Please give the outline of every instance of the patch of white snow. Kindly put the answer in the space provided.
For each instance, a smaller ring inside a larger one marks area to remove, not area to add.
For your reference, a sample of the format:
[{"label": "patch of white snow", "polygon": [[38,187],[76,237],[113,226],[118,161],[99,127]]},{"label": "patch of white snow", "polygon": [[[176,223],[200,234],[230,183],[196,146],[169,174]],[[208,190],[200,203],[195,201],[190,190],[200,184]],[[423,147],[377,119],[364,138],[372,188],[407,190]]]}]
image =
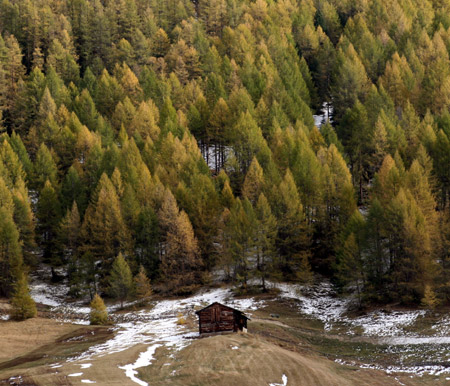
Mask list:
[{"label": "patch of white snow", "polygon": [[309,287],[304,287],[296,285],[281,283],[276,286],[281,290],[280,297],[295,299],[300,302],[300,310],[303,314],[308,315],[321,321],[324,323],[324,328],[327,332],[332,329],[333,323],[342,321],[342,316],[347,310],[351,299],[347,298],[341,298],[337,297],[331,283],[325,281],[317,285]]},{"label": "patch of white snow", "polygon": [[[53,307],[61,306],[63,303],[63,299],[68,289],[67,287],[59,285],[52,286],[44,283],[39,283],[35,284],[30,284],[30,293],[34,301],[41,304]],[[64,294],[61,293],[64,291]]]},{"label": "patch of white snow", "polygon": [[363,316],[352,319],[346,319],[346,321],[355,327],[361,327],[363,330],[363,334],[367,336],[382,337],[393,337],[404,336],[405,333],[403,329],[408,326],[413,325],[417,318],[425,315],[427,311],[421,310],[417,311],[393,311],[388,313],[381,311],[375,311]]},{"label": "patch of white snow", "polygon": [[332,103],[324,102],[320,111],[320,114],[313,115],[315,126],[319,128],[328,121],[332,122],[333,106],[330,104]]},{"label": "patch of white snow", "polygon": [[286,375],[284,373],[282,376],[282,382],[284,383],[270,383],[269,386],[287,386],[288,379]]},{"label": "patch of white snow", "polygon": [[397,374],[406,373],[413,374],[420,377],[424,375],[430,375],[439,376],[443,374],[450,374],[450,368],[446,366],[442,365],[431,365],[409,366],[389,366],[385,368],[379,365],[369,364],[357,364],[356,362],[350,361],[349,362],[339,359],[334,362],[344,365],[348,365],[356,367],[360,367],[362,369],[367,369],[380,370],[384,371],[388,374]]},{"label": "patch of white snow", "polygon": [[153,359],[153,356],[157,348],[161,346],[161,344],[155,344],[147,348],[149,349],[141,354],[137,360],[134,364],[130,364],[123,366],[119,366],[119,368],[125,370],[126,376],[130,378],[134,382],[142,386],[148,386],[148,383],[141,380],[136,377],[138,373],[135,369],[150,365]]}]

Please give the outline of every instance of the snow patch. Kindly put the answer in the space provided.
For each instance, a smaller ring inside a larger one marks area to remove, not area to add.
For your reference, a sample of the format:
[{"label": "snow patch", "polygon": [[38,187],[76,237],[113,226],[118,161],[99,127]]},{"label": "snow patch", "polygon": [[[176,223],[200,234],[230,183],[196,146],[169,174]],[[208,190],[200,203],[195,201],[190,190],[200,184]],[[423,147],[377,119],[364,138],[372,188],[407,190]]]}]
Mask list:
[{"label": "snow patch", "polygon": [[78,377],[84,374],[81,372],[79,373],[75,373],[67,375],[70,377]]},{"label": "snow patch", "polygon": [[[426,374],[438,375],[450,372],[448,365],[450,358],[450,317],[446,316],[442,318],[431,327],[436,333],[432,336],[420,336],[409,328],[428,313],[424,310],[412,310],[393,311],[379,310],[370,312],[365,315],[351,318],[345,314],[354,300],[352,297],[343,298],[337,297],[331,284],[327,282],[323,282],[318,285],[307,287],[289,284],[275,284],[280,290],[280,297],[297,300],[300,311],[307,316],[323,321],[325,331],[329,331],[336,327],[344,327],[345,334],[352,335],[358,334],[375,339],[379,345],[386,345],[382,350],[387,354],[394,354],[399,357],[399,365],[384,367],[380,365],[353,363],[337,360],[338,363],[347,364],[364,368],[382,370],[389,374],[394,373],[411,373],[418,376]],[[422,363],[425,354],[427,363]],[[420,365],[411,365],[407,363],[420,363]],[[340,328],[338,334],[342,333]]]},{"label": "snow patch", "polygon": [[282,376],[282,382],[284,383],[270,383],[269,386],[287,386],[288,379],[286,375],[284,373]]},{"label": "snow patch", "polygon": [[237,346],[232,346],[231,349],[233,350],[237,350],[240,348]]},{"label": "snow patch", "polygon": [[81,368],[82,369],[86,369],[91,367],[92,365],[91,363],[88,363],[84,364],[80,364]]},{"label": "snow patch", "polygon": [[81,380],[82,383],[91,384],[97,383],[96,382],[91,380],[85,379]]},{"label": "snow patch", "polygon": [[294,299],[298,301],[300,311],[304,314],[317,319],[324,323],[324,329],[329,332],[336,324],[345,325],[350,328],[348,334],[352,334],[351,328],[358,328],[362,329],[362,335],[373,337],[404,337],[408,335],[403,328],[413,325],[419,317],[423,317],[426,313],[426,310],[404,311],[387,311],[379,310],[371,312],[365,315],[354,318],[345,317],[345,314],[354,300],[352,297],[338,297],[333,288],[331,283],[325,281],[319,284],[309,287],[283,283],[277,284],[277,286],[281,291],[280,296],[284,298]]},{"label": "snow patch", "polygon": [[424,375],[428,375],[439,376],[445,374],[450,374],[450,368],[446,366],[442,365],[432,365],[410,366],[389,366],[385,368],[379,365],[369,364],[357,364],[356,362],[350,361],[348,362],[340,359],[336,359],[335,362],[342,365],[348,365],[365,369],[380,370],[384,371],[388,374],[405,373],[409,373],[421,377]]},{"label": "snow patch", "polygon": [[135,369],[151,365],[153,358],[153,356],[157,348],[162,346],[160,344],[154,344],[148,348],[145,352],[141,353],[138,359],[134,364],[130,364],[123,366],[119,366],[119,368],[125,370],[126,376],[130,378],[134,382],[142,386],[148,386],[148,383],[141,380],[136,377],[138,373]]},{"label": "snow patch", "polygon": [[435,331],[435,335],[440,336],[449,336],[450,334],[450,317],[448,316],[444,316],[444,317],[435,323],[431,328]]},{"label": "snow patch", "polygon": [[34,301],[41,304],[53,307],[61,306],[68,291],[67,287],[62,285],[52,286],[45,283],[36,283],[30,285],[30,293]]},{"label": "snow patch", "polygon": [[320,111],[320,114],[313,115],[315,126],[319,128],[328,121],[332,122],[333,107],[331,103],[327,102],[324,102]]},{"label": "snow patch", "polygon": [[362,327],[364,335],[378,337],[397,337],[401,335],[402,339],[405,334],[404,328],[413,324],[417,318],[425,315],[427,311],[421,310],[417,311],[395,311],[387,313],[382,311],[375,311],[363,316],[353,319],[346,318],[344,321],[355,327]]},{"label": "snow patch", "polygon": [[296,285],[281,283],[277,285],[281,292],[280,297],[294,299],[300,302],[300,311],[304,314],[317,319],[324,323],[324,329],[327,331],[332,330],[333,324],[342,320],[342,316],[347,310],[351,299],[345,298],[338,298],[331,283],[324,281],[318,285],[307,287]]}]

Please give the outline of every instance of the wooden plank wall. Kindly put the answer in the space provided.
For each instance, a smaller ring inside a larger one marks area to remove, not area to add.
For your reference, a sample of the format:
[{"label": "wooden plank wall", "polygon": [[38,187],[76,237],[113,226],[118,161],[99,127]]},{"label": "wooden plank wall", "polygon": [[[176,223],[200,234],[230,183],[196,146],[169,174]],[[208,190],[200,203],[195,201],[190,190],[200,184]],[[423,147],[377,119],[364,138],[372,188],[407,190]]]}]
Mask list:
[{"label": "wooden plank wall", "polygon": [[227,331],[234,331],[236,325],[233,310],[224,307],[219,304],[216,304],[204,310],[199,312],[199,323],[200,333],[209,333]]}]

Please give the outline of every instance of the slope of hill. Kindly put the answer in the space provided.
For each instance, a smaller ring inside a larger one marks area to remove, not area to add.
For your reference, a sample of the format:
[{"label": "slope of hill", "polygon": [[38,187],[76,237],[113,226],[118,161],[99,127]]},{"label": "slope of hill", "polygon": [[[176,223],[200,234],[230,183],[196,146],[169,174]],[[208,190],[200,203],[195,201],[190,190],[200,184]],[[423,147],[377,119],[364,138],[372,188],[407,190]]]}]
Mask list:
[{"label": "slope of hill", "polygon": [[[283,384],[283,374],[288,378],[288,385],[331,384],[342,385],[375,384],[396,384],[396,379],[407,385],[445,383],[449,375],[447,365],[449,349],[446,310],[430,313],[402,309],[390,310],[374,310],[362,315],[352,314],[350,305],[355,299],[337,297],[329,283],[325,281],[311,287],[301,287],[289,284],[272,284],[271,292],[250,297],[235,297],[229,287],[204,289],[197,294],[186,298],[153,300],[148,307],[137,309],[131,304],[121,311],[110,305],[112,325],[104,327],[84,326],[84,304],[72,304],[68,313],[59,295],[64,284],[48,285],[36,281],[36,298],[49,305],[39,304],[39,313],[49,319],[28,320],[24,322],[0,321],[0,344],[15,348],[3,354],[0,364],[0,379],[9,384],[20,384],[19,380],[38,385],[59,384],[77,384],[91,381],[100,384],[198,385],[243,384]],[[249,334],[229,335],[198,339],[198,327],[194,311],[213,301],[220,301],[245,311],[252,319],[249,323]],[[78,325],[68,323],[71,317]]]}]

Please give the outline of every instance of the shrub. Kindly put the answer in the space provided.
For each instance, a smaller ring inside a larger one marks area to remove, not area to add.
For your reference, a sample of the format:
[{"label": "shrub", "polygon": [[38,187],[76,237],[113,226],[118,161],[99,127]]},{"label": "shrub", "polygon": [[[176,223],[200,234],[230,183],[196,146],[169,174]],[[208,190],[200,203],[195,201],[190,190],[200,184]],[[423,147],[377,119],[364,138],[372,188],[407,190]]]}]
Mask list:
[{"label": "shrub", "polygon": [[90,324],[93,325],[102,325],[107,324],[108,320],[108,315],[106,307],[101,297],[97,294],[95,294],[93,299],[91,303],[90,304],[91,309],[90,314]]}]

